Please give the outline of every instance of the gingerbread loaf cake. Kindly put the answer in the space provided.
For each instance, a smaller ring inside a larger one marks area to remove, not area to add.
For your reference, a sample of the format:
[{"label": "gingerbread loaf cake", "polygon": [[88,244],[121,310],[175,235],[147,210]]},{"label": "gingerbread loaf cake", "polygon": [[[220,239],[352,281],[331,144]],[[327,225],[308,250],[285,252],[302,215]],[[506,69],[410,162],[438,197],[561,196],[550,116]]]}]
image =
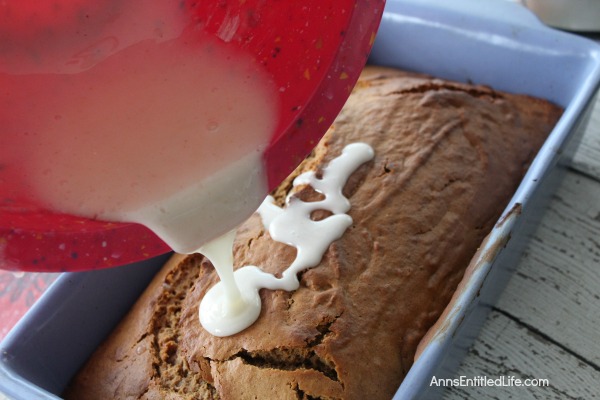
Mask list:
[{"label": "gingerbread loaf cake", "polygon": [[[125,318],[87,362],[64,393],[68,399],[391,399],[411,366],[418,343],[444,310],[472,257],[506,205],[538,149],[561,115],[561,109],[541,99],[498,92],[486,87],[451,82],[385,68],[367,67],[340,115],[316,149],[293,174],[320,169],[339,154],[347,143],[362,142],[372,145],[376,157],[355,170],[343,189],[350,202],[353,222],[340,239],[331,244],[319,265],[300,274],[300,288],[292,292],[261,290],[263,307],[256,324],[230,337],[215,337],[204,330],[198,320],[198,306],[206,291],[219,280],[209,261],[200,255],[174,255]],[[239,228],[234,246],[235,266],[254,265],[277,275],[295,258],[295,249],[272,240],[256,215]],[[290,177],[272,194],[281,205],[292,185]],[[297,189],[294,195],[308,202],[318,196],[309,186]]]}]

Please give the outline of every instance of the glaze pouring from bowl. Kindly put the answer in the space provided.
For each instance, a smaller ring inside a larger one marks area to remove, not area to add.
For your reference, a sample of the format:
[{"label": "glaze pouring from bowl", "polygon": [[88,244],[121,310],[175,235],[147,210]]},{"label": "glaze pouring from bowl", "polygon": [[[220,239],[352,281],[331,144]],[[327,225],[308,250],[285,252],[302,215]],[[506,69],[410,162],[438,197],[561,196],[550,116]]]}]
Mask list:
[{"label": "glaze pouring from bowl", "polygon": [[[0,134],[4,144],[0,152],[0,269],[49,271],[94,269],[120,265],[164,253],[172,248],[184,252],[200,246],[203,242],[229,230],[253,213],[269,190],[283,180],[314,146],[341,109],[367,59],[384,6],[382,0],[281,2],[239,1],[200,2],[163,0],[146,6],[125,1],[60,0],[38,6],[36,2],[7,2],[0,7],[0,84],[4,89],[0,96]],[[220,174],[224,176],[215,187],[210,178]]]}]

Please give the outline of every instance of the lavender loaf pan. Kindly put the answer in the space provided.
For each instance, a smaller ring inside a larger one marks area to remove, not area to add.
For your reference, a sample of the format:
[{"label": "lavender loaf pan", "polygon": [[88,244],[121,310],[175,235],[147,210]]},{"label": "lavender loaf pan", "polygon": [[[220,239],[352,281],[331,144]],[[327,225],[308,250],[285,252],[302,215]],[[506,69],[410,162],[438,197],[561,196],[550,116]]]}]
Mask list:
[{"label": "lavender loaf pan", "polygon": [[[380,30],[371,57],[371,63],[431,74],[441,78],[488,85],[500,90],[527,94],[545,98],[564,107],[565,111],[500,219],[473,260],[450,305],[422,343],[414,365],[396,393],[395,399],[429,399],[442,396],[429,386],[432,376],[449,378],[482,325],[489,309],[502,289],[530,234],[540,219],[549,194],[560,178],[563,163],[568,160],[579,141],[579,135],[586,123],[591,102],[600,84],[600,47],[593,42],[545,27],[529,12],[517,4],[503,0],[463,0],[448,2],[441,0],[388,0]],[[57,399],[73,375],[126,312],[166,259],[167,255],[136,264],[102,271],[63,274],[0,344],[0,392],[12,399]]]}]

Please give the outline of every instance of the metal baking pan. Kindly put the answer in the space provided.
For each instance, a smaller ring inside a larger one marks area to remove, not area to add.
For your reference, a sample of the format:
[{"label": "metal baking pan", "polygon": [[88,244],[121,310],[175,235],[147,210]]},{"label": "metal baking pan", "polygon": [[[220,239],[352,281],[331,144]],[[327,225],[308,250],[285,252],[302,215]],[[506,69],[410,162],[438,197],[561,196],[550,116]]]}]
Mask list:
[{"label": "metal baking pan", "polygon": [[[564,107],[565,112],[538,155],[494,230],[482,246],[445,313],[423,342],[415,363],[396,394],[395,399],[430,398],[440,397],[439,388],[429,386],[432,376],[443,378],[452,375],[465,352],[483,324],[488,311],[510,275],[510,271],[540,217],[549,194],[560,177],[563,161],[569,158],[585,123],[591,102],[600,84],[600,48],[593,42],[545,27],[535,16],[520,5],[502,0],[463,0],[450,2],[427,0],[388,0],[381,27],[371,57],[371,63],[426,73],[443,78],[488,85],[500,90],[528,94],[548,99]],[[168,256],[163,256],[133,265],[102,271],[63,274],[0,344],[0,391],[15,399],[56,399],[81,365],[126,312]]]}]

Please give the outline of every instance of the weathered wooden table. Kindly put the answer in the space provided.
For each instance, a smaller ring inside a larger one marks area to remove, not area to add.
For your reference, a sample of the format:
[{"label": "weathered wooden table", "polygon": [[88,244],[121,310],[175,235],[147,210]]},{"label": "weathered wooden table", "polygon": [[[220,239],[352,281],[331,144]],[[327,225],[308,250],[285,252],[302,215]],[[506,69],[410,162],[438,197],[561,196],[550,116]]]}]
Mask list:
[{"label": "weathered wooden table", "polygon": [[534,237],[509,284],[489,316],[480,335],[463,361],[456,375],[468,378],[486,376],[494,379],[513,376],[522,379],[547,379],[548,386],[512,386],[494,387],[474,386],[446,387],[446,399],[581,399],[600,398],[600,101],[597,101],[587,130],[565,179],[557,189]]}]

